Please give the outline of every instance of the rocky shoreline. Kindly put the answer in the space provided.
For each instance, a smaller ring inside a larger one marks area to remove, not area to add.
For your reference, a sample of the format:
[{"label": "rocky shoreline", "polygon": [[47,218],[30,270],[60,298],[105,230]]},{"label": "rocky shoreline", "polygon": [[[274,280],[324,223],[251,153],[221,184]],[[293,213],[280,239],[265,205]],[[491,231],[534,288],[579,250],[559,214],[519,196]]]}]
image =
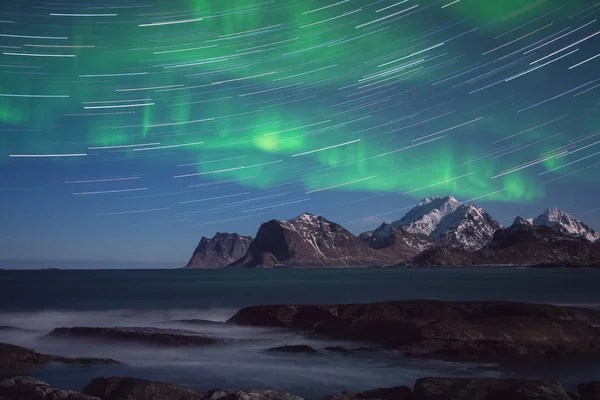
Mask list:
[{"label": "rocky shoreline", "polygon": [[[346,390],[341,393],[325,396],[320,400],[502,400],[600,400],[600,382],[586,382],[578,385],[578,394],[567,392],[560,383],[552,381],[480,378],[450,378],[428,377],[418,379],[412,388],[405,386],[382,388],[361,392]],[[79,392],[52,387],[46,383],[27,376],[20,376],[0,381],[0,399],[5,400],[182,400],[305,400],[289,393],[263,389],[217,389],[206,392],[199,392],[176,385],[134,378],[109,377],[95,378]]]},{"label": "rocky shoreline", "polygon": [[276,305],[249,307],[240,310],[227,322],[242,325],[285,328],[301,332],[315,334],[335,339],[354,340],[376,344],[382,347],[401,350],[405,355],[431,357],[444,360],[506,362],[539,359],[551,357],[587,356],[600,357],[600,310],[526,303],[485,301],[455,302],[428,300],[410,300],[364,304],[324,305]]},{"label": "rocky shoreline", "polygon": [[[269,354],[283,353],[290,357],[323,357],[344,355],[367,351],[391,352],[399,357],[419,357],[466,362],[516,363],[521,364],[583,358],[600,361],[600,310],[541,304],[495,301],[464,301],[409,300],[359,304],[315,305],[271,305],[244,307],[222,325],[273,328],[293,332],[303,337],[318,337],[347,341],[348,347],[335,346],[316,349],[306,344],[291,344],[264,349]],[[13,377],[0,382],[0,400],[159,400],[163,399],[202,400],[302,400],[294,395],[266,390],[241,390],[221,389],[203,393],[173,385],[130,378],[96,378],[79,393],[58,389],[26,376],[29,372],[49,363],[88,364],[116,364],[115,360],[91,358],[71,358],[42,354],[27,348],[0,343],[0,371],[3,377]],[[418,379],[413,388],[403,386],[358,393],[349,391],[328,396],[324,400],[380,399],[417,400],[433,399],[462,400],[563,399],[600,400],[600,382],[580,384],[579,395],[568,394],[558,382],[507,379],[461,378],[433,378]],[[123,342],[162,347],[225,346],[231,341],[201,335],[185,329],[81,327],[55,328],[44,337],[55,339]],[[201,320],[202,325],[213,322]]]},{"label": "rocky shoreline", "polygon": [[117,360],[84,357],[72,358],[53,355],[42,354],[33,350],[10,344],[0,343],[0,373],[5,373],[20,370],[31,369],[52,363],[75,364],[85,365],[96,364],[121,364]]}]

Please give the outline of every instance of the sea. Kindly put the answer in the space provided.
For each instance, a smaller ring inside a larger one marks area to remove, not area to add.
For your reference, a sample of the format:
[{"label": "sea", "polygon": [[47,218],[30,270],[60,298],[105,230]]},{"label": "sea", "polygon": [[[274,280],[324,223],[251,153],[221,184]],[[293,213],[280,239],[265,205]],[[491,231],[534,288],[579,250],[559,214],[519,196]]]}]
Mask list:
[{"label": "sea", "polygon": [[[281,269],[186,270],[62,270],[0,270],[0,341],[32,348],[42,353],[73,357],[113,358],[123,363],[119,365],[74,365],[52,364],[27,374],[57,387],[80,390],[93,378],[101,376],[129,376],[178,384],[201,391],[223,388],[265,388],[289,392],[312,400],[347,389],[358,391],[402,385],[412,386],[416,379],[428,376],[465,377],[511,377],[559,380],[568,389],[574,390],[577,383],[600,379],[600,364],[569,361],[501,366],[490,363],[459,363],[408,357],[394,351],[362,352],[350,355],[327,352],[323,348],[335,345],[357,347],[353,344],[310,337],[279,329],[193,324],[180,321],[191,319],[226,321],[242,307],[265,304],[313,304],[358,303],[406,299],[477,300],[509,300],[600,308],[600,269],[456,268],[407,269],[403,268],[329,269]],[[133,344],[99,342],[85,339],[58,339],[45,336],[55,328],[73,326],[112,327],[153,327],[191,330],[203,335],[231,340],[225,345],[184,348],[162,348]],[[318,350],[320,355],[278,354],[265,352],[269,347],[306,344]]]}]

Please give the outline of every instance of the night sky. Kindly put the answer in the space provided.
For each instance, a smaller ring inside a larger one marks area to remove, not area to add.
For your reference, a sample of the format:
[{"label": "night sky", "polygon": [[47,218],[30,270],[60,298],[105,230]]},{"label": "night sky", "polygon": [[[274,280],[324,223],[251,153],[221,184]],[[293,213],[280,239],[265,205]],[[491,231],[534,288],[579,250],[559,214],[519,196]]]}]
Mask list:
[{"label": "night sky", "polygon": [[426,1],[294,0],[28,1],[1,0],[0,13],[0,259],[36,259],[186,261],[201,236],[211,236],[218,231],[254,235],[260,223],[273,218],[288,219],[306,211],[324,216],[358,233],[400,218],[419,200],[428,196],[453,194],[459,201],[475,201],[505,225],[517,215],[536,216],[549,206],[557,206],[596,228],[600,228],[599,180],[600,144],[600,3],[587,0],[468,0]]}]

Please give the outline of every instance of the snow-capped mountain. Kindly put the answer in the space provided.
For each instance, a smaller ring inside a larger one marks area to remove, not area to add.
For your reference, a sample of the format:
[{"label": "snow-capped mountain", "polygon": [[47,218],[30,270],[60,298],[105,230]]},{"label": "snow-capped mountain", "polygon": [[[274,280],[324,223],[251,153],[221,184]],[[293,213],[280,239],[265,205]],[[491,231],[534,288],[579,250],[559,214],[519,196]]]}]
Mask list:
[{"label": "snow-capped mountain", "polygon": [[472,204],[461,204],[453,196],[427,198],[420,202],[401,219],[390,224],[384,223],[375,230],[364,232],[358,237],[341,226],[322,217],[306,213],[289,220],[271,220],[261,225],[254,239],[236,234],[217,233],[212,239],[202,238],[186,268],[249,267],[302,267],[328,266],[333,267],[396,265],[407,263],[417,265],[535,265],[540,264],[600,266],[600,234],[568,214],[551,207],[535,219],[517,217],[510,227],[504,228],[480,207]]},{"label": "snow-capped mountain", "polygon": [[377,262],[378,258],[374,251],[370,248],[357,237],[339,225],[319,216],[305,213],[297,217],[286,221],[272,220],[262,224],[244,257],[230,265],[230,267],[250,267],[263,266],[270,267],[279,265],[288,266],[351,266],[370,265]]},{"label": "snow-capped mountain", "polygon": [[202,237],[191,258],[184,268],[190,269],[197,268],[221,268],[235,261],[244,255],[248,249],[253,237],[245,236],[241,236],[235,233],[221,233],[217,232],[213,238]]},{"label": "snow-capped mountain", "polygon": [[473,265],[480,266],[484,265],[525,266],[541,265],[570,266],[600,266],[600,245],[591,243],[586,239],[562,233],[546,226],[528,223],[526,219],[518,217],[512,225],[506,228],[497,230],[489,244],[475,252],[448,246],[439,246],[423,251],[410,261],[410,265],[427,266],[464,266]]},{"label": "snow-capped mountain", "polygon": [[525,227],[533,225],[533,220],[534,219],[530,218],[527,219],[520,216],[517,216],[514,221],[510,228],[512,228],[516,229],[520,227]]},{"label": "snow-capped mountain", "polygon": [[577,237],[581,237],[593,242],[594,242],[600,239],[600,233],[596,232],[585,224],[568,214],[557,208],[548,208],[539,216],[533,220],[533,225],[541,225],[550,227],[559,232]]},{"label": "snow-capped mountain", "polygon": [[430,197],[425,199],[420,202],[403,217],[399,220],[391,223],[391,227],[402,227],[407,231],[411,233],[430,235],[434,232],[443,218],[457,210],[461,204],[452,196],[444,197]]},{"label": "snow-capped mountain", "polygon": [[441,244],[468,250],[476,250],[480,249],[489,243],[492,239],[494,234],[501,226],[498,222],[480,207],[476,205],[461,205],[453,212],[443,217],[436,228],[432,233],[431,236],[438,239]]},{"label": "snow-capped mountain", "polygon": [[[498,222],[477,205],[468,205],[462,204],[452,196],[432,197],[422,200],[401,219],[390,224],[384,224],[371,233],[366,232],[360,236],[364,240],[367,236],[378,235],[378,240],[370,238],[368,242],[370,246],[375,248],[372,243],[384,243],[394,228],[401,228],[412,235],[426,235],[440,244],[470,250],[478,250],[487,244],[492,238],[495,231],[501,227]],[[432,246],[426,242],[413,240],[416,246],[420,246],[420,251]]]}]

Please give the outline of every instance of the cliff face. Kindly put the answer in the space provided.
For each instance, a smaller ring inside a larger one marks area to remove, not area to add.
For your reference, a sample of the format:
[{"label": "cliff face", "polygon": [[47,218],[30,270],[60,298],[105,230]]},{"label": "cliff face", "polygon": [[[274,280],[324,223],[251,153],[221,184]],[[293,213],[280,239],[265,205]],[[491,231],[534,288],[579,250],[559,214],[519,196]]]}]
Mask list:
[{"label": "cliff face", "polygon": [[241,236],[235,233],[218,233],[212,238],[202,237],[191,258],[184,268],[190,269],[205,268],[220,268],[228,265],[244,256],[250,245],[252,238],[248,236]]}]

